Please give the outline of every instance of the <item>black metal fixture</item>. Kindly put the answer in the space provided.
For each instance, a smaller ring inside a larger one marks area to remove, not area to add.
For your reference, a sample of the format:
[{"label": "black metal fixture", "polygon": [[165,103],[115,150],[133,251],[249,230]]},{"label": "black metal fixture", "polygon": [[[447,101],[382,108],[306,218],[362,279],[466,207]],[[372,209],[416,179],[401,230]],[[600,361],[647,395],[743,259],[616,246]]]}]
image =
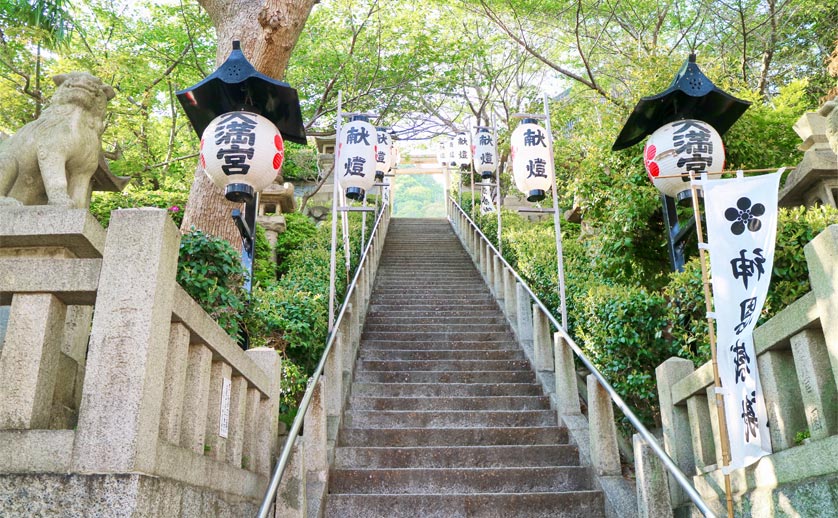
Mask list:
[{"label": "black metal fixture", "polygon": [[[677,120],[688,119],[702,120],[712,126],[720,135],[725,133],[742,115],[752,103],[737,98],[718,88],[698,67],[695,54],[690,54],[689,58],[679,70],[670,86],[661,93],[641,98],[633,110],[617,138],[612,146],[612,152],[625,149],[641,141],[662,126]],[[695,221],[693,216],[683,226],[679,221],[677,213],[677,203],[691,198],[691,192],[687,190],[679,194],[677,200],[661,193],[664,222],[667,230],[668,250],[673,271],[682,271],[685,263],[686,240],[691,234]]]}]

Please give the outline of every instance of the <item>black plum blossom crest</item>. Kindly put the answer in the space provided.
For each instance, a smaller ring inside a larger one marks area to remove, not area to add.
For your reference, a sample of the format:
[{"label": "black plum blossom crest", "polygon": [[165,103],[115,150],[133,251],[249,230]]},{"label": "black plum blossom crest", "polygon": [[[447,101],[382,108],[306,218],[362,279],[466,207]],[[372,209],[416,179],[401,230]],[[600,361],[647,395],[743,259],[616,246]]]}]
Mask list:
[{"label": "black plum blossom crest", "polygon": [[729,221],[733,222],[731,226],[731,230],[734,235],[740,235],[747,229],[752,232],[756,232],[760,230],[762,224],[758,217],[765,213],[765,208],[763,204],[758,203],[751,205],[751,200],[746,197],[741,197],[737,202],[736,207],[728,208],[725,212],[725,218]]}]

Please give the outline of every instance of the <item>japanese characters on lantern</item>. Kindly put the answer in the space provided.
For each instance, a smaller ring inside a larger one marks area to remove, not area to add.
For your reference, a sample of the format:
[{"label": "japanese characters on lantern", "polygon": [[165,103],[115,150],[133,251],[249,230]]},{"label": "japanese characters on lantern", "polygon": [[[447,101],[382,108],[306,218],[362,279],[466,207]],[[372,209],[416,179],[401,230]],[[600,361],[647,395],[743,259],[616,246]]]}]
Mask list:
[{"label": "japanese characters on lantern", "polygon": [[484,179],[488,179],[492,178],[497,168],[497,162],[498,162],[494,136],[490,133],[488,128],[480,127],[477,131],[472,148],[474,168]]},{"label": "japanese characters on lantern", "polygon": [[442,141],[444,142],[440,142],[439,149],[437,153],[437,165],[441,168],[446,168],[449,162],[448,155],[447,146],[448,142]]},{"label": "japanese characters on lantern", "polygon": [[[694,119],[685,119],[666,124],[654,132],[649,138],[644,150],[644,163],[650,180],[660,191],[668,196],[675,198],[682,192],[690,189],[689,173],[694,172],[696,177],[703,173],[717,173],[723,171],[725,160],[725,152],[723,143],[719,134],[710,124]],[[680,177],[664,178],[659,176],[684,175]]]},{"label": "japanese characters on lantern", "polygon": [[336,166],[335,171],[340,185],[345,191],[347,198],[359,200],[363,198],[365,193],[374,185],[377,160],[376,154],[377,150],[378,134],[375,128],[365,120],[355,119],[342,126],[338,147],[339,162]]},{"label": "japanese characters on lantern", "polygon": [[552,187],[554,167],[548,144],[548,136],[545,129],[536,123],[534,119],[526,119],[514,130],[511,136],[510,152],[513,170],[513,177],[517,188],[526,195],[528,201],[541,201],[546,195],[546,191]]},{"label": "japanese characters on lantern", "polygon": [[457,165],[463,170],[467,170],[471,164],[471,149],[468,135],[464,132],[459,132],[454,138],[454,152],[455,150],[454,163]]},{"label": "japanese characters on lantern", "polygon": [[284,154],[284,144],[279,131],[268,119],[254,113],[242,111],[235,111],[220,115],[209,124],[202,135],[200,147],[200,162],[206,173],[217,187],[226,188],[227,198],[237,202],[251,198],[254,192],[261,191],[274,181],[282,165]]},{"label": "japanese characters on lantern", "polygon": [[383,181],[385,174],[390,170],[393,160],[392,146],[393,147],[391,136],[387,132],[387,128],[381,127],[377,127],[376,171],[375,178],[378,181]]}]

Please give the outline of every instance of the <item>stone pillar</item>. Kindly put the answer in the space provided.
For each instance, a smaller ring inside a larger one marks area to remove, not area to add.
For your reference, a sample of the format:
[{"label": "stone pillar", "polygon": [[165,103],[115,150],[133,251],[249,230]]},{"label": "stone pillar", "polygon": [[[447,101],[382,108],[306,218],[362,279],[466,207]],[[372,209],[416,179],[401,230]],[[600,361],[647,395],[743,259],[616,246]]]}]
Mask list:
[{"label": "stone pillar", "polygon": [[708,405],[708,412],[710,420],[710,428],[712,435],[715,454],[715,461],[718,468],[723,467],[723,459],[719,416],[717,408],[717,401],[715,393],[715,387],[711,384],[706,390],[706,394],[705,399]]},{"label": "stone pillar", "polygon": [[492,252],[493,270],[493,280],[495,295],[497,301],[501,308],[503,308],[505,299],[503,275],[504,266],[500,257]]},{"label": "stone pillar", "polygon": [[228,433],[226,453],[226,461],[233,466],[239,468],[243,468],[242,463],[243,446],[245,429],[245,416],[247,396],[247,380],[242,376],[234,376],[231,381],[230,410],[229,428]]},{"label": "stone pillar", "polygon": [[75,470],[99,472],[154,472],[167,355],[180,234],[164,209],[130,209],[113,211],[106,240],[89,346],[85,381],[73,456]]},{"label": "stone pillar", "polygon": [[275,504],[276,509],[275,518],[306,518],[306,471],[304,449],[298,439],[294,444],[284,473],[277,490]]},{"label": "stone pillar", "polygon": [[15,294],[12,298],[9,322],[0,360],[0,429],[47,429],[49,425],[56,379],[61,353],[61,346],[67,306],[52,294]]},{"label": "stone pillar", "polygon": [[830,362],[823,331],[819,329],[805,329],[791,337],[790,341],[806,419],[812,440],[822,439],[838,434],[838,391],[836,391],[836,383],[830,368]]},{"label": "stone pillar", "polygon": [[557,331],[554,335],[555,367],[555,380],[557,404],[557,411],[559,416],[566,415],[577,415],[581,413],[579,398],[577,379],[572,348]]},{"label": "stone pillar", "polygon": [[593,375],[588,375],[587,380],[588,402],[588,414],[592,468],[596,475],[602,476],[621,475],[621,470],[612,403],[608,394]]},{"label": "stone pillar", "polygon": [[270,476],[274,458],[277,453],[279,400],[281,392],[280,380],[281,374],[281,368],[280,357],[275,349],[264,347],[246,350],[246,354],[256,365],[260,367],[270,381],[269,395],[260,399],[258,414],[259,421],[256,436],[256,471],[266,476]]},{"label": "stone pillar", "polygon": [[[695,474],[702,474],[707,469],[716,465],[716,450],[714,442],[712,426],[708,428],[707,423],[711,422],[710,409],[707,396],[703,394],[697,394],[687,399],[687,407],[693,451],[695,460]],[[685,471],[688,475],[693,472]]]},{"label": "stone pillar", "polygon": [[[687,409],[683,406],[675,406],[672,399],[671,388],[675,383],[692,373],[695,369],[691,361],[679,358],[670,358],[657,367],[655,371],[659,397],[665,450],[679,468],[685,473],[693,473],[695,468],[695,460],[691,445],[690,424]],[[677,507],[687,501],[687,496],[676,482],[670,480],[670,495],[672,507]]]},{"label": "stone pillar", "polygon": [[242,455],[241,462],[242,468],[255,472],[257,467],[258,443],[259,407],[260,406],[261,394],[257,388],[253,387],[248,387],[246,393],[243,436],[242,447]]},{"label": "stone pillar", "polygon": [[830,225],[804,247],[812,290],[815,294],[818,311],[823,328],[824,337],[832,369],[833,377],[838,385],[838,325],[834,325],[838,320],[838,225]]},{"label": "stone pillar", "polygon": [[772,350],[764,352],[757,357],[759,375],[769,423],[769,434],[774,453],[793,447],[796,433],[806,428],[807,424],[803,408],[798,404],[791,404],[801,400],[797,375],[795,369],[793,356],[790,350]]},{"label": "stone pillar", "polygon": [[189,350],[190,332],[183,324],[175,323],[171,325],[165,379],[165,387],[162,405],[160,427],[160,435],[169,442],[176,445],[180,443],[182,410],[186,387],[187,358]]},{"label": "stone pillar", "polygon": [[318,481],[325,483],[328,471],[327,452],[327,424],[323,398],[323,378],[316,380],[311,400],[304,419],[304,444],[307,473],[314,474]]},{"label": "stone pillar", "polygon": [[668,478],[662,463],[639,434],[633,434],[633,446],[635,462],[636,486],[638,509],[638,518],[670,518],[674,515],[669,502]]},{"label": "stone pillar", "polygon": [[518,339],[522,345],[531,345],[533,341],[533,325],[532,302],[529,294],[520,282],[516,282],[516,294],[517,308],[516,312],[518,323],[517,327]]},{"label": "stone pillar", "polygon": [[189,346],[186,375],[186,387],[188,387],[183,402],[180,445],[191,450],[196,453],[203,455],[206,435],[206,422],[208,410],[210,374],[212,359],[212,351],[203,344],[198,344]]},{"label": "stone pillar", "polygon": [[552,344],[550,329],[550,323],[543,311],[537,304],[532,304],[533,326],[533,340],[535,369],[538,371],[550,371],[554,370]]},{"label": "stone pillar", "polygon": [[[227,439],[229,435],[229,417],[230,407],[224,407],[224,388],[227,384],[228,390],[232,390],[232,369],[230,365],[222,361],[214,361],[211,367],[210,376],[208,406],[208,413],[206,421],[205,443],[208,448],[207,455],[221,462],[226,460]],[[227,437],[221,436],[221,424],[224,419],[227,423]]]},{"label": "stone pillar", "polygon": [[517,334],[518,321],[517,316],[517,299],[516,280],[510,268],[504,268],[503,271],[504,297],[504,307],[507,318],[514,332]]}]

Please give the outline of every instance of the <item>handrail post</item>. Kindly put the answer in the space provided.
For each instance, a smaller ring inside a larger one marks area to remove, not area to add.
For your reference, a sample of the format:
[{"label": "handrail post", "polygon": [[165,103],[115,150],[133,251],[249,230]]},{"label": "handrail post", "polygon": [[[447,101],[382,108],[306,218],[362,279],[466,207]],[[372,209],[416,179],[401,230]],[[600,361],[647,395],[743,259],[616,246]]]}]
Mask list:
[{"label": "handrail post", "polygon": [[516,283],[510,267],[504,267],[502,270],[503,274],[504,296],[504,309],[508,321],[517,337],[518,331],[518,326],[517,309],[518,305],[517,298],[518,293]]},{"label": "handrail post", "polygon": [[532,310],[533,320],[533,337],[534,359],[535,367],[537,371],[550,371],[554,370],[552,344],[550,329],[550,323],[546,314],[537,304],[533,304]]},{"label": "handrail post", "polygon": [[492,258],[493,264],[493,280],[495,297],[500,307],[504,307],[505,298],[503,276],[503,267],[501,258],[494,253]]},{"label": "handrail post", "polygon": [[634,434],[632,438],[635,462],[636,490],[638,506],[638,518],[673,518],[673,512],[669,502],[669,487],[667,475],[659,459],[651,453],[651,449],[639,434]]},{"label": "handrail post", "polygon": [[555,378],[557,405],[557,411],[559,416],[566,415],[577,415],[581,413],[579,398],[577,378],[572,350],[558,331],[554,336],[555,370]]},{"label": "handrail post", "polygon": [[588,415],[590,438],[592,467],[597,475],[606,476],[621,475],[621,467],[611,398],[593,375],[588,375],[587,379],[588,399]]},{"label": "handrail post", "polygon": [[518,339],[525,347],[533,345],[533,327],[532,304],[531,298],[520,281],[516,281],[516,294],[517,308],[516,312],[518,324],[517,327]]},{"label": "handrail post", "polygon": [[311,399],[304,418],[305,428],[303,437],[306,463],[306,475],[313,474],[317,481],[325,484],[327,480],[328,469],[327,452],[327,421],[323,398],[323,378],[319,378],[312,381],[314,388]]},{"label": "handrail post", "polygon": [[[679,380],[683,379],[695,370],[693,363],[689,360],[678,358],[670,358],[656,368],[656,374],[663,431],[664,446],[666,451],[683,472],[691,474],[695,472],[695,462],[688,413],[686,407],[674,406],[670,388]],[[687,502],[687,497],[677,484],[670,483],[670,495],[672,507],[675,508]],[[721,448],[716,448],[717,453],[721,452]]]}]

